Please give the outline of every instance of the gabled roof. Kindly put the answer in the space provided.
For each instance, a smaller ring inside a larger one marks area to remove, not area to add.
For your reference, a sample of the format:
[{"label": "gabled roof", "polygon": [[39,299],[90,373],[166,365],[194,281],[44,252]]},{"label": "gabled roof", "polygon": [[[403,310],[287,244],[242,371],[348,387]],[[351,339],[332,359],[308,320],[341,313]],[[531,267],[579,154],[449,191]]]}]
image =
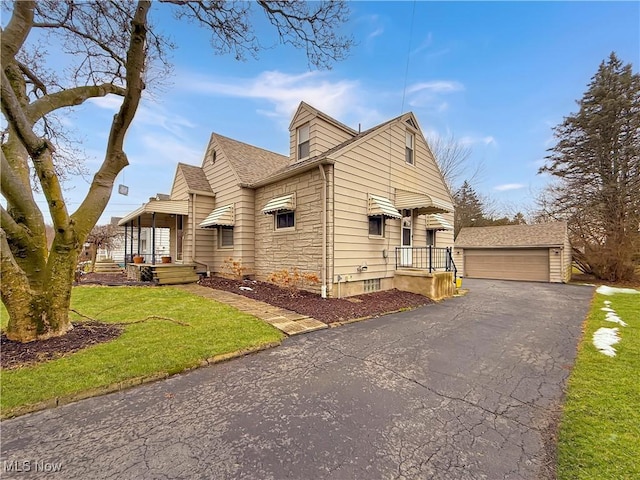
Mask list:
[{"label": "gabled roof", "polygon": [[187,184],[188,189],[190,190],[206,192],[212,192],[211,187],[202,168],[195,166],[182,163],[178,163],[177,170],[182,172],[184,178]]},{"label": "gabled roof", "polygon": [[245,185],[255,183],[269,176],[275,172],[289,165],[290,161],[289,157],[257,147],[214,133],[211,135],[217,142],[239,179],[241,184]]},{"label": "gabled roof", "polygon": [[269,175],[256,182],[246,185],[252,187],[258,187],[280,179],[285,178],[289,175],[293,175],[304,171],[317,165],[325,163],[334,163],[330,156],[361,139],[368,136],[403,117],[405,115],[401,115],[371,128],[360,133],[340,144],[326,151],[319,155],[312,157],[300,162],[290,163]]},{"label": "gabled roof", "polygon": [[567,222],[553,222],[540,224],[475,227],[465,227],[461,229],[455,241],[455,248],[490,248],[550,246],[560,246],[564,245],[567,232]]},{"label": "gabled roof", "polygon": [[311,112],[316,116],[326,121],[343,130],[351,135],[356,135],[359,133],[350,127],[332,117],[317,109],[303,101],[301,101],[298,108],[293,116],[289,126],[289,130],[293,129],[294,122],[301,110],[305,109]]}]

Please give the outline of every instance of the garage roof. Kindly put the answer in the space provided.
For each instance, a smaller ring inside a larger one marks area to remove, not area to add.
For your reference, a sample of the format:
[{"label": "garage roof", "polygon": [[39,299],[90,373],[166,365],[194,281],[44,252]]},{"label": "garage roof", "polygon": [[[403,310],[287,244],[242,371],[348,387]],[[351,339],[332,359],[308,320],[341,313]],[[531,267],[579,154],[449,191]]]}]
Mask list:
[{"label": "garage roof", "polygon": [[563,246],[567,233],[567,225],[565,221],[539,224],[478,227],[465,227],[461,229],[455,241],[455,248],[491,248],[514,247],[528,247]]}]

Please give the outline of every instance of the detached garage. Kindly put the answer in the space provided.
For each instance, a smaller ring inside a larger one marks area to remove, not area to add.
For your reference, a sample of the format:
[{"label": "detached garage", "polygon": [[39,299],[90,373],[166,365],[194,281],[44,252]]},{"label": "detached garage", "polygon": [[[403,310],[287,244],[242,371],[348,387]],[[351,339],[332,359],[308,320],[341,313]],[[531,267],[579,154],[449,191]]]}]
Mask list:
[{"label": "detached garage", "polygon": [[454,261],[464,277],[476,278],[550,282],[561,283],[569,281],[571,276],[571,248],[569,242],[566,222],[555,222],[542,224],[481,227],[467,227],[461,229],[455,241]]}]

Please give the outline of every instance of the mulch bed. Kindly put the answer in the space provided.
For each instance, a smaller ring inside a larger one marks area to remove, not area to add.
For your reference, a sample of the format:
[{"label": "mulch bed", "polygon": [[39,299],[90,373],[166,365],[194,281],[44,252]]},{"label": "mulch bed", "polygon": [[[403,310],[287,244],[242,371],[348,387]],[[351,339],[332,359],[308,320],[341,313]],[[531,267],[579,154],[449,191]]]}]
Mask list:
[{"label": "mulch bed", "polygon": [[83,349],[87,347],[110,341],[118,337],[123,332],[123,326],[90,321],[74,323],[74,328],[64,336],[26,343],[22,343],[9,340],[3,332],[0,338],[0,368],[5,369],[11,369],[28,366],[58,358]]},{"label": "mulch bed", "polygon": [[83,273],[78,282],[75,282],[75,285],[90,285],[90,284],[106,286],[153,286],[157,284],[153,282],[144,282],[128,279],[125,273]]},{"label": "mulch bed", "polygon": [[[365,294],[341,299],[335,298],[322,299],[320,295],[301,290],[294,293],[269,283],[257,281],[228,279],[214,276],[200,280],[200,285],[216,289],[228,291],[315,318],[328,324],[363,317],[377,316],[391,312],[406,309],[412,309],[434,302],[422,295],[401,291],[395,289]],[[247,286],[252,290],[239,289]]]}]

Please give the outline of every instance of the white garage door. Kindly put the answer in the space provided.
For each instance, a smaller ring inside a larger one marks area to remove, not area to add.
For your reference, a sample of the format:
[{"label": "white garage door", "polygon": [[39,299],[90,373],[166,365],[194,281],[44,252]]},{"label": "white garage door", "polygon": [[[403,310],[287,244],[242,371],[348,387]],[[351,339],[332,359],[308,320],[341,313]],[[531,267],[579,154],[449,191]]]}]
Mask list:
[{"label": "white garage door", "polygon": [[465,275],[470,278],[478,278],[549,282],[549,248],[538,249],[464,249]]}]

